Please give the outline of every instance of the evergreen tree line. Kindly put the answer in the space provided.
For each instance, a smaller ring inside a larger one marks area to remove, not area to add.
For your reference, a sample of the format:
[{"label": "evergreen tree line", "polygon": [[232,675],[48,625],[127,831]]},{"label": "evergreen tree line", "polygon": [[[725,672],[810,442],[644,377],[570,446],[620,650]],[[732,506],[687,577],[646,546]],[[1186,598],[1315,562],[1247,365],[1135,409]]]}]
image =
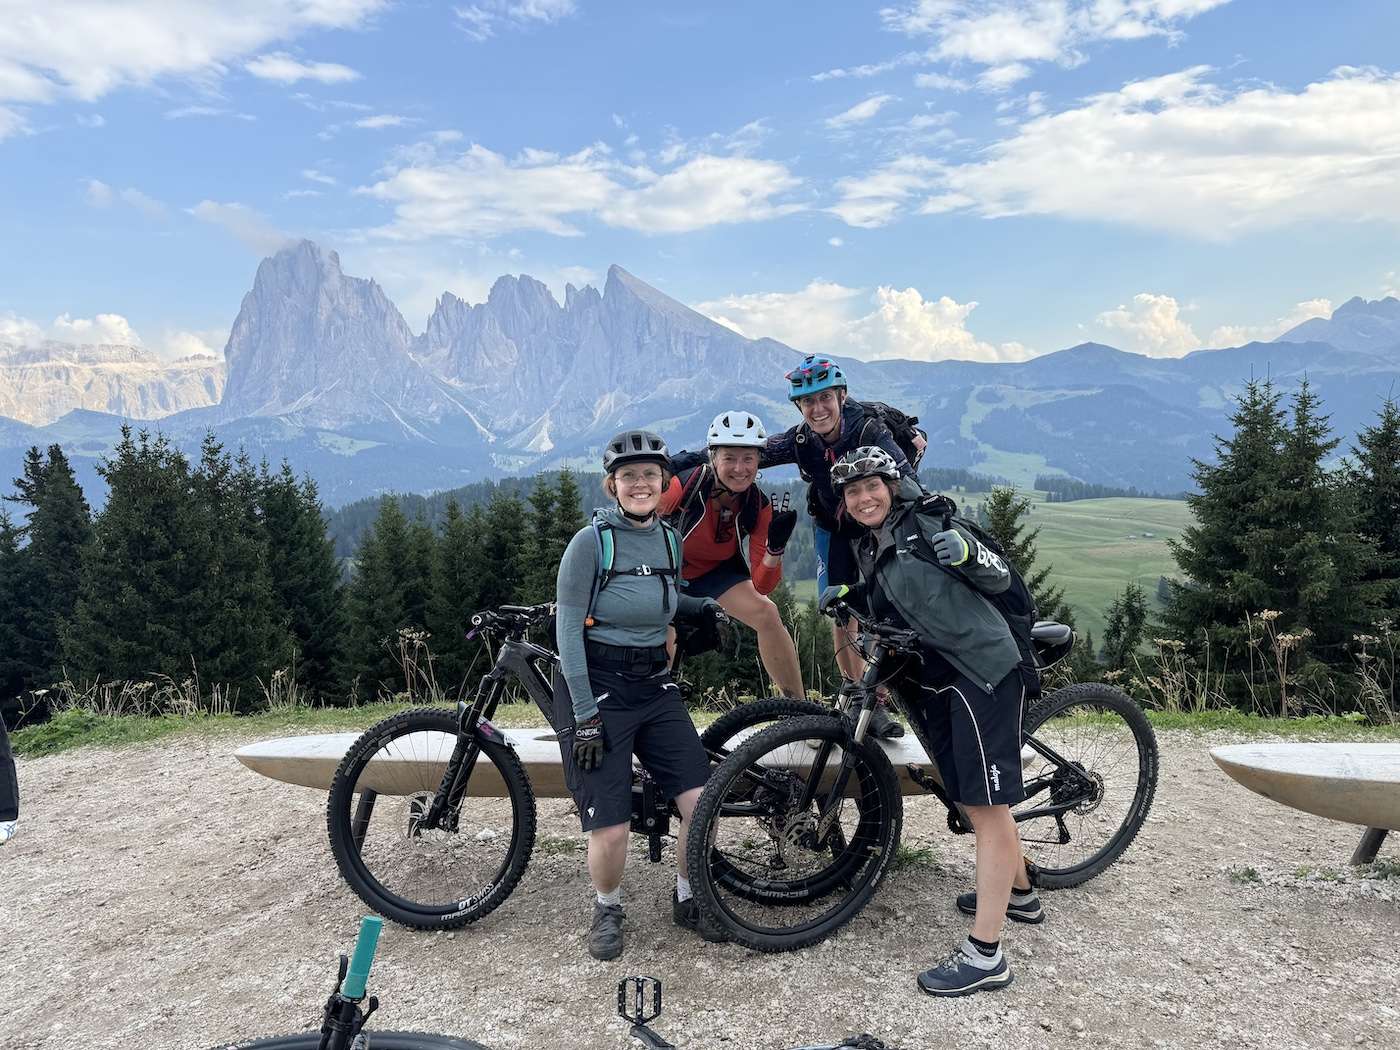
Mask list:
[{"label": "evergreen tree line", "polygon": [[1175,493],[1171,494],[1143,491],[1133,486],[1125,488],[1086,482],[1064,476],[1050,475],[1036,475],[1033,488],[1046,493],[1045,502],[1066,502],[1078,500],[1123,497],[1130,498],[1152,498],[1182,500],[1186,498],[1186,493]]}]

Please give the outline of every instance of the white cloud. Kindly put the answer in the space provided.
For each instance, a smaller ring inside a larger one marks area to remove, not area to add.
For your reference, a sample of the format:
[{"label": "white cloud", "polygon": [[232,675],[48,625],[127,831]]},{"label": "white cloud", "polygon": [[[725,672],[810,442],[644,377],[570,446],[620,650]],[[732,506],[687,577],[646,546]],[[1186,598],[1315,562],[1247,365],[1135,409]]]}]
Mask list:
[{"label": "white cloud", "polygon": [[33,345],[43,339],[43,329],[34,322],[10,312],[0,313],[0,343],[8,343],[20,346]]},{"label": "white cloud", "polygon": [[168,214],[168,210],[164,204],[137,189],[128,187],[119,191],[99,180],[92,178],[84,179],[84,200],[90,206],[96,208],[107,208],[119,201],[134,207],[150,218],[163,218]]},{"label": "white cloud", "polygon": [[1084,61],[1084,48],[1106,41],[1164,36],[1175,43],[1182,35],[1181,24],[1230,0],[977,0],[917,0],[880,11],[886,28],[912,36],[933,36],[930,59],[972,63],[1005,71],[991,76],[984,86],[1004,91],[1004,80],[1015,65],[1051,61],[1069,67]]},{"label": "white cloud", "polygon": [[1391,297],[1400,298],[1400,271],[1393,271],[1386,274],[1384,279],[1384,283],[1380,293],[1382,298]]},{"label": "white cloud", "polygon": [[985,91],[996,93],[1004,92],[1031,75],[1031,68],[1023,62],[1014,62],[987,68],[978,78],[978,86]]},{"label": "white cloud", "polygon": [[1140,293],[1133,297],[1132,303],[1099,313],[1095,323],[1111,333],[1115,343],[1125,349],[1152,357],[1177,357],[1201,347],[1201,342],[1188,322],[1180,316],[1181,309],[1176,299],[1168,295]]},{"label": "white cloud", "polygon": [[173,120],[203,117],[230,116],[249,121],[256,120],[254,116],[244,113],[237,113],[225,107],[219,107],[197,104],[169,109],[163,114],[166,119]]},{"label": "white cloud", "polygon": [[302,169],[301,174],[304,179],[321,184],[333,186],[337,184],[337,180],[332,176],[323,173],[315,169]]},{"label": "white cloud", "polygon": [[939,73],[921,73],[915,75],[914,82],[917,87],[926,89],[962,92],[969,90],[972,85],[964,80]]},{"label": "white cloud", "polygon": [[433,141],[439,144],[447,144],[460,141],[464,138],[462,131],[448,129],[433,132],[431,137]]},{"label": "white cloud", "polygon": [[1334,308],[1333,303],[1324,297],[1297,303],[1286,315],[1264,325],[1222,325],[1213,330],[1207,344],[1212,347],[1234,347],[1253,341],[1269,341],[1309,319],[1320,317],[1330,317]]},{"label": "white cloud", "polygon": [[168,360],[173,360],[186,357],[206,357],[221,358],[229,333],[227,329],[220,328],[195,331],[180,329],[163,331],[159,346],[154,349],[158,355]]},{"label": "white cloud", "polygon": [[838,248],[844,246],[845,242],[844,239],[838,236],[834,236],[829,238],[827,243],[832,247]]},{"label": "white cloud", "polygon": [[810,79],[815,82],[849,78],[860,79],[876,76],[901,67],[926,63],[930,60],[928,54],[921,52],[906,52],[891,59],[875,63],[832,69],[812,75]]},{"label": "white cloud", "polygon": [[294,189],[285,192],[282,198],[287,199],[313,198],[323,196],[322,191],[313,189]]},{"label": "white cloud", "polygon": [[0,105],[0,142],[8,137],[29,131],[27,122],[21,114],[10,108]]},{"label": "white cloud", "polygon": [[935,183],[935,175],[943,168],[939,162],[918,156],[903,156],[864,176],[842,178],[837,181],[836,188],[841,195],[840,200],[828,210],[851,226],[873,228],[886,225],[895,220],[902,205],[930,189]]},{"label": "white cloud", "polygon": [[880,359],[936,360],[951,359],[991,361],[1023,360],[1032,355],[1019,342],[994,345],[978,339],[965,327],[976,302],[959,303],[946,296],[926,301],[918,290],[880,286],[872,293],[816,279],[799,292],[745,294],[697,304],[695,309],[750,338],[771,337],[803,350],[844,354],[869,360]]},{"label": "white cloud", "polygon": [[289,236],[278,230],[264,217],[246,205],[235,202],[226,203],[204,200],[188,210],[190,214],[204,221],[223,227],[238,240],[257,254],[264,256],[273,254],[288,242]]},{"label": "white cloud", "polygon": [[91,0],[79,6],[43,0],[8,0],[0,27],[0,97],[14,101],[45,102],[64,95],[90,102],[124,86],[147,86],[164,77],[217,78],[225,73],[231,64],[276,42],[292,39],[307,31],[356,28],[387,5],[387,0],[246,0],[233,5],[222,0]]},{"label": "white cloud", "polygon": [[80,126],[91,129],[96,129],[105,126],[105,118],[100,114],[76,114],[75,119]]},{"label": "white cloud", "polygon": [[354,122],[356,127],[374,130],[405,126],[416,122],[415,118],[409,118],[401,115],[391,114],[379,114],[373,116],[359,119]]},{"label": "white cloud", "polygon": [[108,344],[141,345],[141,339],[124,316],[113,313],[101,313],[92,318],[74,318],[65,313],[54,320],[49,337],[59,341],[77,344],[103,343]]},{"label": "white cloud", "polygon": [[474,40],[485,41],[503,29],[524,27],[532,24],[545,25],[556,22],[575,13],[576,9],[575,0],[483,0],[485,2],[454,8],[460,29]]},{"label": "white cloud", "polygon": [[907,155],[862,178],[841,180],[843,214],[851,189],[901,171],[919,171],[922,183],[907,178],[900,194],[883,194],[879,221],[890,222],[920,184],[932,194],[918,209],[927,214],[966,209],[988,217],[1030,214],[1121,223],[1219,240],[1243,231],[1314,221],[1395,223],[1400,217],[1400,75],[1346,68],[1295,93],[1269,85],[1228,91],[1208,82],[1206,67],[1195,67],[1085,99],[1073,108],[1027,120],[1009,137],[986,148],[979,160],[957,165]]},{"label": "white cloud", "polygon": [[512,161],[477,144],[455,158],[404,165],[362,192],[394,205],[395,218],[379,235],[402,239],[491,236],[518,230],[536,230],[560,236],[578,235],[577,218],[592,215],[608,225],[653,233],[684,232],[718,224],[765,220],[800,209],[800,205],[776,201],[800,182],[780,163],[739,156],[719,157],[701,154],[666,173],[620,164],[604,147],[591,147],[568,156],[527,149]]},{"label": "white cloud", "polygon": [[878,94],[870,97],[852,106],[841,113],[829,118],[825,122],[828,128],[841,129],[870,120],[889,102],[895,97],[888,94]]},{"label": "white cloud", "polygon": [[289,85],[305,79],[327,84],[342,83],[359,79],[361,75],[355,70],[342,64],[327,62],[302,62],[286,51],[278,51],[259,56],[244,65],[245,70],[256,77]]}]

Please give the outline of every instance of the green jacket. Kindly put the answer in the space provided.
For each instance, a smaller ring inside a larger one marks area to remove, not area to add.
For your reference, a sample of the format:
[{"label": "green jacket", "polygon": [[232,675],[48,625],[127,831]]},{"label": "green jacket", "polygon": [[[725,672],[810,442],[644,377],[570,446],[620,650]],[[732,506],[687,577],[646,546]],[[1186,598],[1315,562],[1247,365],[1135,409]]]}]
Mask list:
[{"label": "green jacket", "polygon": [[[911,629],[966,677],[989,692],[1020,663],[1020,651],[1003,616],[980,594],[998,594],[1010,586],[1010,573],[1002,559],[963,529],[956,529],[967,540],[971,554],[964,564],[951,570],[940,567],[930,545],[934,535],[943,530],[942,520],[917,510],[925,492],[911,478],[903,478],[886,523],[852,542],[860,566],[867,607],[878,608],[881,599],[894,608]],[[956,572],[968,582],[954,578]]]}]

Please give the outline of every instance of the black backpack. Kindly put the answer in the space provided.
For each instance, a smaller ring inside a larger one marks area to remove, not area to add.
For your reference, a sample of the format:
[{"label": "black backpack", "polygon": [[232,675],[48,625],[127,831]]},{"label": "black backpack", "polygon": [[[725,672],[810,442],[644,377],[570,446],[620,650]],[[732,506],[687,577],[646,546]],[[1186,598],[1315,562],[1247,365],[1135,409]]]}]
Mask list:
[{"label": "black backpack", "polygon": [[1017,645],[1021,658],[1018,668],[1026,688],[1026,696],[1029,701],[1041,695],[1040,677],[1031,632],[1038,618],[1038,612],[1034,599],[1021,574],[998,542],[977,523],[957,516],[957,504],[947,496],[936,494],[925,497],[915,512],[931,518],[944,530],[955,524],[969,533],[980,543],[999,556],[1009,571],[1011,582],[1007,589],[998,594],[990,595],[982,593],[963,575],[937,561],[931,554],[925,559],[974,590],[998,611],[1006,622]]},{"label": "black backpack", "polygon": [[865,440],[865,431],[872,419],[881,423],[887,428],[910,464],[916,472],[925,449],[915,445],[915,436],[922,436],[927,442],[927,433],[917,426],[919,420],[917,416],[912,416],[886,403],[878,401],[858,401],[857,403],[869,417],[862,431],[861,444],[869,444]]}]

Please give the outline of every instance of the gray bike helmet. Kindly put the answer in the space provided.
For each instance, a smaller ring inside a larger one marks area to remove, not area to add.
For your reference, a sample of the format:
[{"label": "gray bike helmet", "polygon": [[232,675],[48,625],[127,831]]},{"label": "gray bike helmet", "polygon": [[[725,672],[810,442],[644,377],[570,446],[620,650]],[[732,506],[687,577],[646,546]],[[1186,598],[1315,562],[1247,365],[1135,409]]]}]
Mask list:
[{"label": "gray bike helmet", "polygon": [[845,454],[833,464],[830,471],[833,488],[838,493],[850,482],[873,476],[880,476],[892,482],[899,482],[900,471],[893,457],[879,446],[862,446]]},{"label": "gray bike helmet", "polygon": [[606,444],[603,455],[603,469],[606,474],[611,474],[622,466],[635,463],[654,463],[669,471],[670,467],[670,457],[664,440],[654,432],[638,429],[630,429],[616,435]]}]

